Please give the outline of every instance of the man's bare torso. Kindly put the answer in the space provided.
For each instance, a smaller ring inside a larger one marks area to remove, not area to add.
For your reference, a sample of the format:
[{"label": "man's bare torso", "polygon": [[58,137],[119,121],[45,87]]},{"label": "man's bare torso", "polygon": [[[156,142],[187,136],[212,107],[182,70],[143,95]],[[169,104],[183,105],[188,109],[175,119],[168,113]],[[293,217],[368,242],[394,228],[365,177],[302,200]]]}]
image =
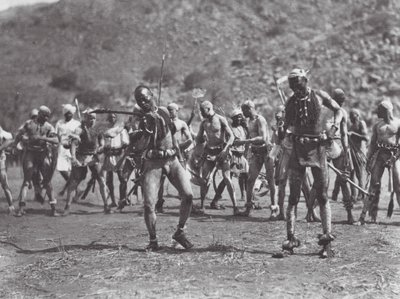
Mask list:
[{"label": "man's bare torso", "polygon": [[249,138],[252,138],[257,137],[262,135],[262,133],[260,129],[261,123],[260,119],[263,118],[261,115],[257,115],[253,118],[255,119],[249,119],[248,126]]},{"label": "man's bare torso", "polygon": [[223,145],[225,141],[225,137],[223,125],[219,115],[215,114],[209,119],[205,119],[202,124],[207,136],[207,143],[209,147],[214,147]]},{"label": "man's bare torso", "polygon": [[375,129],[376,131],[377,142],[392,145],[396,145],[398,142],[398,134],[400,127],[400,119],[396,118],[395,118],[388,123],[387,123],[382,120],[378,122]]}]

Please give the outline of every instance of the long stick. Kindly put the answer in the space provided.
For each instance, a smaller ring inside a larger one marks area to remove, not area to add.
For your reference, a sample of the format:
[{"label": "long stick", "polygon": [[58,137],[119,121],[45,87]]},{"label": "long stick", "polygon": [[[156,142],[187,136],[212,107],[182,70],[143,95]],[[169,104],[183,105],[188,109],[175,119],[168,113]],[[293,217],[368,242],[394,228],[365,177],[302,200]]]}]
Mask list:
[{"label": "long stick", "polygon": [[77,111],[76,109],[78,117],[78,118],[81,122],[81,114],[79,106],[78,99],[76,98],[74,100],[74,104],[75,104]]},{"label": "long stick", "polygon": [[102,114],[109,113],[122,114],[133,115],[133,112],[131,111],[114,110],[104,108],[100,108],[92,111],[89,113],[97,113]]},{"label": "long stick", "polygon": [[162,86],[163,74],[165,59],[166,43],[165,41],[163,49],[162,60],[160,72],[160,76],[158,90],[158,104],[156,105],[160,106],[161,100],[161,92]]},{"label": "long stick", "polygon": [[276,76],[273,76],[278,92],[279,95],[282,103],[284,106],[286,103],[286,97],[283,92],[280,88],[279,83],[280,85],[280,81],[282,81],[284,77],[277,80],[275,77]]},{"label": "long stick", "polygon": [[[363,193],[369,196],[369,192],[365,190],[361,187],[348,178],[346,178],[346,182],[347,182],[356,188]],[[337,174],[341,176],[343,175],[342,171],[341,171],[334,166],[334,165],[329,162],[328,161],[328,166]]]}]

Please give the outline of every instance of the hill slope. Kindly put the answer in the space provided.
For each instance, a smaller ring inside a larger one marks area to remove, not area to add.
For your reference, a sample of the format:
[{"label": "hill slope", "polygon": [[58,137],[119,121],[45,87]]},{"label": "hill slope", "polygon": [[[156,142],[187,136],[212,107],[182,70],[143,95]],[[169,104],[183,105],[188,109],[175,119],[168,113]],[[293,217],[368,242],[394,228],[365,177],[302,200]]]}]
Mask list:
[{"label": "hill slope", "polygon": [[379,1],[375,0],[360,1],[356,0],[326,1],[322,4],[315,0],[295,1],[290,0],[272,1],[172,0],[168,1],[90,0],[62,0],[55,4],[16,9],[0,14],[0,77],[1,111],[7,112],[0,121],[3,126],[13,129],[22,122],[31,108],[43,103],[54,107],[57,115],[61,110],[60,104],[71,101],[76,94],[84,104],[110,106],[128,100],[131,89],[140,83],[148,83],[156,89],[162,50],[166,43],[166,87],[163,91],[163,103],[173,100],[184,104],[186,112],[192,107],[191,88],[198,86],[205,87],[215,103],[228,112],[236,104],[248,98],[256,98],[268,116],[279,102],[272,75],[283,76],[295,65],[311,69],[312,86],[330,91],[337,86],[345,89],[351,97],[352,104],[370,112],[372,103],[383,96],[389,96],[399,103],[400,85],[396,80],[399,76],[400,54],[399,37],[395,37],[400,15],[400,4],[394,0]]}]

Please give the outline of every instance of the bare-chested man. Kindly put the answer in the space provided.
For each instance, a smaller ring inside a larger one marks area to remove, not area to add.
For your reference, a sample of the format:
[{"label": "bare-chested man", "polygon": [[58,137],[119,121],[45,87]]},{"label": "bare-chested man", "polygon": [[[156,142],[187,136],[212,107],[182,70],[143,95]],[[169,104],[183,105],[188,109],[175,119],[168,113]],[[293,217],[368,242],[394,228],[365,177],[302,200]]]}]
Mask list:
[{"label": "bare-chested man", "polygon": [[[234,215],[238,215],[239,211],[236,204],[236,199],[234,187],[230,175],[230,156],[229,149],[234,141],[234,135],[225,117],[216,114],[213,108],[213,104],[208,101],[203,101],[200,106],[200,111],[203,118],[204,118],[200,125],[199,131],[195,141],[198,143],[203,143],[206,136],[207,142],[204,151],[204,155],[202,169],[202,178],[208,181],[212,172],[215,167],[222,170],[223,178],[226,184],[233,206]],[[204,201],[208,190],[209,184],[204,183],[201,187],[201,200],[200,213],[204,213]]]},{"label": "bare-chested man", "polygon": [[[350,165],[350,156],[348,139],[347,128],[347,112],[342,107],[345,100],[345,95],[342,89],[335,89],[333,92],[332,97],[340,107],[340,109],[333,118],[328,119],[326,123],[326,130],[329,131],[336,121],[339,125],[339,129],[331,136],[332,142],[326,146],[328,159],[331,159],[333,164],[336,168],[344,173],[350,173],[351,166]],[[347,213],[347,224],[353,224],[354,220],[352,215],[353,201],[350,192],[350,190],[345,177],[338,175],[336,179],[337,180],[343,195],[343,203]],[[313,198],[313,203],[316,198]],[[311,194],[315,195],[315,192]]]},{"label": "bare-chested man", "polygon": [[178,191],[181,200],[179,220],[177,228],[172,238],[186,249],[193,247],[193,244],[188,240],[184,231],[185,225],[190,215],[192,205],[193,195],[189,177],[184,168],[180,163],[177,157],[177,145],[171,131],[175,131],[173,123],[171,122],[169,114],[165,107],[156,107],[151,90],[147,86],[139,85],[134,92],[134,96],[138,106],[141,108],[142,118],[139,129],[132,138],[137,140],[145,136],[146,149],[143,154],[143,162],[142,167],[141,182],[144,205],[144,216],[150,239],[148,250],[159,250],[156,229],[156,220],[155,205],[163,174],[167,176],[169,180]]},{"label": "bare-chested man", "polygon": [[392,186],[398,202],[400,205],[400,162],[398,159],[400,155],[399,147],[400,127],[400,119],[393,116],[393,106],[390,100],[384,100],[378,105],[377,114],[380,119],[373,129],[371,141],[368,151],[367,157],[368,161],[367,165],[367,169],[371,174],[371,178],[369,190],[370,195],[369,197],[365,197],[363,209],[359,219],[359,224],[364,224],[367,211],[369,211],[372,221],[376,223],[381,187],[381,179],[385,168],[389,168],[392,173]]},{"label": "bare-chested man", "polygon": [[85,110],[83,113],[83,118],[80,125],[75,132],[76,137],[71,144],[71,155],[72,167],[69,184],[68,185],[66,203],[63,214],[65,216],[70,214],[70,208],[72,200],[72,192],[76,192],[75,197],[77,194],[78,185],[86,178],[88,167],[99,184],[100,193],[103,201],[104,214],[109,214],[112,212],[110,207],[107,203],[107,189],[105,181],[104,172],[101,171],[98,155],[104,151],[104,139],[98,130],[94,127],[96,119],[96,114],[90,109]]},{"label": "bare-chested man", "polygon": [[[182,165],[185,166],[186,161],[185,160],[185,151],[189,149],[193,142],[192,136],[190,132],[189,128],[186,122],[178,118],[179,106],[174,103],[170,103],[167,107],[171,120],[175,127],[175,132],[173,133],[177,143],[179,147],[180,153],[179,158]],[[165,200],[163,198],[164,190],[164,186],[165,176],[163,176],[159,192],[158,199],[156,206],[156,211],[159,213],[163,213],[163,205]]]},{"label": "bare-chested man", "polygon": [[243,215],[248,216],[250,215],[250,211],[254,205],[253,198],[253,186],[264,164],[266,172],[266,177],[270,191],[271,203],[271,219],[276,220],[279,213],[279,207],[275,202],[275,192],[274,169],[274,161],[268,154],[272,147],[268,126],[265,118],[256,112],[254,101],[247,100],[241,107],[245,117],[249,119],[248,124],[248,139],[244,140],[244,144],[250,145],[249,170],[249,172],[246,189],[247,195],[246,209]]},{"label": "bare-chested man", "polygon": [[[295,227],[296,217],[295,210],[299,201],[301,188],[306,172],[306,167],[310,167],[314,180],[313,184],[319,204],[323,233],[320,237],[318,244],[324,246],[320,252],[320,256],[325,258],[331,255],[330,244],[335,238],[331,233],[331,214],[329,200],[327,196],[327,186],[328,172],[325,146],[329,137],[332,137],[340,127],[339,119],[340,107],[326,92],[309,88],[307,74],[303,69],[295,69],[290,72],[288,78],[289,86],[292,90],[294,94],[290,97],[286,104],[285,115],[285,132],[287,127],[292,127],[293,148],[289,164],[290,173],[289,180],[290,189],[289,202],[287,209],[287,240],[283,242],[282,246],[283,250],[291,252],[300,245],[300,241],[295,237]],[[321,116],[321,111],[323,105],[334,112],[334,120],[329,132],[324,132],[323,127],[323,120]]]},{"label": "bare-chested man", "polygon": [[[246,152],[246,147],[244,144],[236,145],[247,138],[247,124],[243,115],[242,109],[235,109],[231,115],[232,123],[232,131],[235,137],[235,141],[231,149],[232,158],[231,161],[231,175],[232,177],[235,173],[238,178],[239,187],[241,192],[242,200],[244,200],[245,196],[247,180],[248,176],[249,168],[248,162],[245,156]],[[221,209],[217,202],[222,198],[222,194],[226,186],[225,182],[222,180],[218,186],[214,197],[210,205],[210,209]]]},{"label": "bare-chested man", "polygon": [[[285,106],[281,105],[275,114],[277,124],[272,129],[274,133],[273,137],[273,141],[276,145],[279,144],[280,148],[276,162],[275,173],[275,182],[278,186],[278,196],[279,214],[277,218],[279,220],[285,220],[284,207],[284,203],[286,192],[286,187],[289,175],[289,162],[293,147],[292,136],[290,130],[283,132],[284,128],[285,112]],[[305,199],[306,205],[308,211],[306,217],[307,222],[317,222],[321,220],[316,215],[313,202],[311,201],[310,191],[311,187],[306,173],[302,185],[302,192]]]},{"label": "bare-chested man", "polygon": [[[49,108],[45,106],[40,106],[37,118],[33,120],[28,120],[20,129],[16,137],[16,143],[22,141],[24,145],[23,164],[24,179],[21,188],[19,196],[19,209],[15,215],[19,217],[25,215],[25,199],[28,187],[32,181],[35,189],[35,198],[43,203],[44,199],[42,195],[42,189],[45,189],[48,197],[51,208],[51,216],[58,216],[56,209],[56,200],[53,195],[53,189],[51,184],[51,180],[54,173],[53,163],[50,150],[50,146],[57,145],[59,141],[54,127],[48,122],[51,112]],[[41,182],[37,179],[41,176],[43,178]]]},{"label": "bare-chested man", "polygon": [[15,213],[15,209],[13,204],[13,200],[11,191],[9,186],[7,174],[6,159],[6,155],[5,151],[8,147],[12,145],[14,140],[12,134],[6,131],[0,126],[0,182],[5,194],[7,202],[9,206],[8,208],[8,212],[10,215]]},{"label": "bare-chested man", "polygon": [[115,197],[113,178],[116,171],[119,181],[119,202],[126,200],[127,189],[127,185],[130,173],[124,172],[122,167],[117,167],[122,163],[121,159],[125,158],[125,151],[129,144],[129,135],[123,123],[118,123],[117,115],[113,113],[109,113],[107,117],[108,124],[108,128],[104,133],[104,156],[105,154],[104,162],[102,166],[103,175],[106,179],[106,182],[111,200],[111,204],[110,207],[117,207],[117,203]]},{"label": "bare-chested man", "polygon": [[[349,145],[351,149],[351,155],[353,163],[353,169],[351,172],[351,177],[353,181],[356,177],[360,186],[365,189],[366,179],[366,144],[369,140],[367,127],[365,121],[361,119],[361,112],[357,109],[352,108],[350,112],[350,125],[348,130],[349,140]],[[361,200],[364,198],[364,194],[360,191],[357,197],[357,189],[355,187],[351,187],[351,193],[353,198],[357,198],[357,200]]]}]

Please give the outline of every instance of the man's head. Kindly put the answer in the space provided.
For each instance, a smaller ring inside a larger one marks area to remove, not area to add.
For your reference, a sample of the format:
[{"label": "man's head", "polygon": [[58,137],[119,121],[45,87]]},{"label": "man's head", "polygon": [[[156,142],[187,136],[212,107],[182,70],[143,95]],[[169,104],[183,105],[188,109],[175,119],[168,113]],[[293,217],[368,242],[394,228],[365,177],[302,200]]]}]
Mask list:
[{"label": "man's head", "polygon": [[302,69],[296,68],[291,71],[288,76],[288,80],[289,86],[295,94],[296,93],[302,93],[306,91],[307,85],[308,80],[306,71]]},{"label": "man's head", "polygon": [[43,105],[39,107],[38,115],[37,120],[37,121],[42,124],[49,120],[49,118],[51,114],[51,110],[46,106]]},{"label": "man's head", "polygon": [[89,108],[82,112],[83,117],[83,121],[88,128],[89,126],[89,128],[94,126],[96,119],[96,113],[90,113],[94,110]]},{"label": "man's head", "polygon": [[117,115],[114,113],[109,113],[107,116],[107,121],[112,125],[114,125],[116,123],[117,119]]},{"label": "man's head", "polygon": [[169,103],[167,107],[168,111],[170,115],[171,119],[174,119],[178,117],[179,106],[175,103]]},{"label": "man's head", "polygon": [[248,118],[249,117],[253,116],[255,113],[255,106],[254,102],[250,100],[246,100],[241,106],[241,109],[243,113],[244,117]]},{"label": "man's head", "polygon": [[35,120],[37,119],[39,111],[39,110],[35,108],[33,109],[32,110],[30,114],[30,119]]},{"label": "man's head", "polygon": [[205,100],[207,101],[203,101],[200,105],[200,112],[203,118],[208,118],[214,115],[213,104],[209,101]]},{"label": "man's head", "polygon": [[234,109],[231,115],[232,123],[233,126],[236,127],[242,124],[244,117],[241,109],[239,108],[235,108],[237,109]]},{"label": "man's head", "polygon": [[386,118],[387,116],[392,114],[393,110],[393,105],[390,100],[386,99],[382,101],[381,101],[378,106],[377,110],[377,114],[379,118]]},{"label": "man's head", "polygon": [[136,101],[138,105],[144,112],[147,112],[151,111],[151,110],[154,105],[153,98],[153,94],[148,86],[140,85],[135,89],[134,94],[134,96]]},{"label": "man's head", "polygon": [[338,106],[342,106],[346,98],[345,95],[344,91],[342,89],[338,88],[339,89],[335,89],[332,94],[332,98],[340,105]]},{"label": "man's head", "polygon": [[358,109],[354,108],[353,107],[350,111],[349,116],[351,122],[353,123],[357,122],[360,119],[361,115],[360,111]]},{"label": "man's head", "polygon": [[76,110],[76,107],[70,104],[67,104],[63,105],[63,114],[67,122],[71,120],[72,119],[74,114]]}]

